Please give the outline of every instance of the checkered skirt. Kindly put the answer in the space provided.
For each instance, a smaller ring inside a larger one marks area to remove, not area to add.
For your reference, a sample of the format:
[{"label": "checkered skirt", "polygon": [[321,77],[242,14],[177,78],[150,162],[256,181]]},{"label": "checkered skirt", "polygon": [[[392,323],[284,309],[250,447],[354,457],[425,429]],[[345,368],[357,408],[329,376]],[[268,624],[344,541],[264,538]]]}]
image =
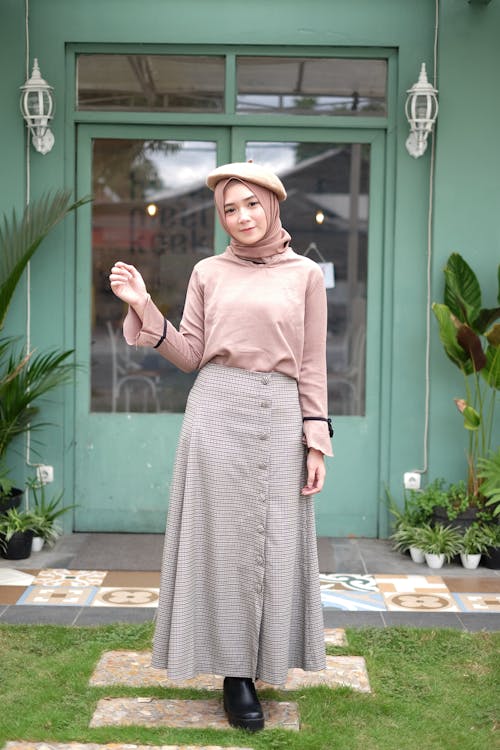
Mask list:
[{"label": "checkered skirt", "polygon": [[305,450],[302,440],[302,420],[296,381],[282,374],[252,372],[210,363],[201,370],[189,395],[178,447],[171,492],[161,578],[160,598],[154,638],[152,666],[168,669],[169,678],[181,680],[203,673],[259,678],[273,684],[284,684],[289,668],[325,669],[325,652],[319,581],[313,500],[299,494],[305,482]]}]

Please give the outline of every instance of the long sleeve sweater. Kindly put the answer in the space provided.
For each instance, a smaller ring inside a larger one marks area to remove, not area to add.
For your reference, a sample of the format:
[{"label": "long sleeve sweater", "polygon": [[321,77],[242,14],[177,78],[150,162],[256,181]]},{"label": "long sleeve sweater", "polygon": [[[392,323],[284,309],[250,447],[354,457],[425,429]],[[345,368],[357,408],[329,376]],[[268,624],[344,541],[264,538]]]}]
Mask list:
[{"label": "long sleeve sweater", "polygon": [[[188,286],[183,316],[178,330],[168,321],[166,336],[156,350],[183,371],[188,372],[201,368],[209,362],[253,371],[280,372],[297,380],[302,416],[327,418],[326,347],[327,312],[326,295],[322,272],[312,260],[296,254],[291,248],[256,263],[240,258],[228,248],[224,253],[203,259],[195,265]],[[156,346],[164,331],[164,316],[148,297],[142,322],[131,307],[124,321],[124,335],[128,344],[140,346]],[[333,455],[327,421],[307,420],[303,422],[305,443],[329,456]]]}]

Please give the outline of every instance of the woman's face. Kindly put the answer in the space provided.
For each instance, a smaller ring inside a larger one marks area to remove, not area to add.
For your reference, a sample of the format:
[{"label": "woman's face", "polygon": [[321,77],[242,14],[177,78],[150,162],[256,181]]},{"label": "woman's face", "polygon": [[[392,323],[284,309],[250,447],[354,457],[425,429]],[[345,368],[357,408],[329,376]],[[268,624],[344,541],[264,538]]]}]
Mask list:
[{"label": "woman's face", "polygon": [[226,225],[231,236],[243,245],[253,245],[263,238],[267,230],[267,220],[264,209],[255,195],[242,183],[234,181],[230,183],[224,192],[224,212]]}]

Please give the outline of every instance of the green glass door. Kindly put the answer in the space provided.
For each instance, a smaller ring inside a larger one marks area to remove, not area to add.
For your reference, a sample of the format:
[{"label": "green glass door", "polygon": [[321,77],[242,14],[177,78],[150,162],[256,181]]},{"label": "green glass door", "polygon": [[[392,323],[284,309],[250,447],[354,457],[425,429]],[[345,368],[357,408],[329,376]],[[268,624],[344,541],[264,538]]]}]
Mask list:
[{"label": "green glass door", "polygon": [[334,460],[328,460],[327,484],[316,502],[317,533],[322,536],[377,536],[379,507],[380,394],[382,310],[383,236],[384,135],[379,131],[282,128],[240,128],[232,132],[232,150],[234,159],[249,159],[268,166],[279,173],[287,188],[288,197],[281,207],[282,222],[291,235],[293,250],[320,263],[325,276],[328,306],[327,362],[329,407],[335,423]]},{"label": "green glass door", "polygon": [[76,353],[81,366],[76,401],[75,499],[77,531],[163,532],[176,442],[187,395],[195,374],[185,375],[152,351],[127,346],[120,331],[126,307],[110,291],[108,275],[113,262],[121,259],[138,267],[156,304],[175,325],[180,322],[187,283],[195,262],[212,254],[220,231],[215,227],[212,193],[204,186],[206,173],[229,158],[229,135],[224,128],[181,128],[96,126],[86,125],[78,129],[78,195],[92,193],[94,200],[78,217],[77,238],[77,278]]},{"label": "green glass door", "polygon": [[189,274],[197,260],[225,248],[226,239],[215,221],[212,195],[204,185],[205,176],[216,164],[249,159],[268,165],[282,177],[289,195],[282,207],[282,222],[292,236],[294,250],[320,263],[325,275],[329,313],[327,358],[330,411],[335,420],[334,459],[328,461],[328,479],[324,491],[315,501],[319,536],[377,535],[380,464],[380,388],[381,384],[384,179],[384,134],[381,130],[300,128],[185,127],[179,128],[83,125],[78,130],[78,194],[94,193],[93,204],[79,211],[77,233],[77,302],[76,347],[80,370],[76,403],[75,494],[77,531],[163,532],[176,443],[187,394],[195,375],[183,374],[152,351],[126,346],[120,328],[126,309],[109,290],[108,273],[113,261],[120,259],[135,264],[142,272],[153,299],[175,325],[180,321]]}]

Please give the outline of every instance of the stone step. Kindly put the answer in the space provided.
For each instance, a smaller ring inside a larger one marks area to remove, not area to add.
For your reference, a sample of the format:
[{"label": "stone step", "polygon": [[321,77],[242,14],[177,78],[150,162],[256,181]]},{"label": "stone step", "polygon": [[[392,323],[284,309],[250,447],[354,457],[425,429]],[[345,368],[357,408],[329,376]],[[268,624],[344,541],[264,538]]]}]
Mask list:
[{"label": "stone step", "polygon": [[[90,724],[90,728],[117,726],[133,726],[150,727],[231,729],[224,711],[221,699],[183,700],[160,699],[144,697],[142,698],[106,698],[99,701]],[[261,701],[265,719],[265,727],[271,729],[278,728],[299,731],[299,716],[297,704],[292,702]]]},{"label": "stone step", "polygon": [[[222,690],[223,677],[209,674],[199,675],[189,680],[175,681],[169,679],[166,670],[151,668],[151,651],[124,651],[120,650],[103,653],[90,679],[90,685],[100,687],[104,686],[123,685],[131,687],[149,687],[190,688],[208,690]],[[290,669],[284,690],[294,690],[309,686],[326,685],[331,687],[346,686],[361,692],[371,692],[364,658],[355,656],[326,656],[327,668],[319,672],[309,672],[299,669]],[[257,686],[264,687],[265,683],[258,681]]]},{"label": "stone step", "polygon": [[231,746],[183,745],[164,745],[158,746],[138,745],[126,743],[101,744],[69,742],[71,743],[56,743],[15,741],[11,741],[6,743],[4,750],[252,750],[252,748]]}]

